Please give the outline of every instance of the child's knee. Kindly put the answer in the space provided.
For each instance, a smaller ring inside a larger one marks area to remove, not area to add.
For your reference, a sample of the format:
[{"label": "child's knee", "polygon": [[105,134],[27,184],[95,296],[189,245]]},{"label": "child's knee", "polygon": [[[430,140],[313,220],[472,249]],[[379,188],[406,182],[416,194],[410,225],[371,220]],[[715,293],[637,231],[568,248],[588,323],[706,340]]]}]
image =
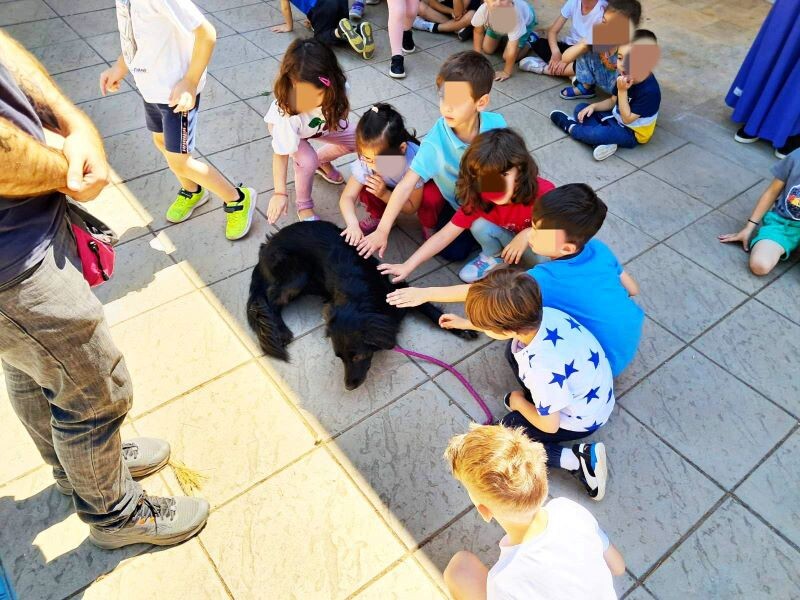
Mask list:
[{"label": "child's knee", "polygon": [[764,276],[770,273],[775,266],[776,262],[765,257],[751,254],[749,264],[750,269],[753,274],[759,276]]},{"label": "child's knee", "polygon": [[467,579],[474,575],[476,567],[476,562],[480,562],[478,558],[470,552],[465,550],[461,550],[454,555],[449,562],[443,574],[444,580],[451,589],[454,585]]},{"label": "child's knee", "polygon": [[188,169],[187,164],[192,155],[179,153],[170,152],[166,150],[162,150],[166,158],[168,165],[173,172],[180,175],[186,173]]}]

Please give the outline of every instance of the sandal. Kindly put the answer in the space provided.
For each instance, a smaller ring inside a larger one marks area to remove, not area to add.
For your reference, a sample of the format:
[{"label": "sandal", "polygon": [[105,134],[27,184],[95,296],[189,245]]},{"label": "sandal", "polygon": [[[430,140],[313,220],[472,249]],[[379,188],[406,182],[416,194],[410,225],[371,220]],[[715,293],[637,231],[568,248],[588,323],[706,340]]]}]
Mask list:
[{"label": "sandal", "polygon": [[[588,86],[576,80],[572,86],[563,88],[560,92],[560,96],[564,99],[570,100],[595,98],[596,94],[594,85]],[[576,93],[576,89],[579,91]]]},{"label": "sandal", "polygon": [[321,177],[329,183],[336,185],[340,185],[345,183],[345,180],[341,173],[334,167],[331,164],[331,174],[338,175],[338,179],[333,178],[332,176],[325,172],[325,170],[321,167],[316,169],[315,173]]}]

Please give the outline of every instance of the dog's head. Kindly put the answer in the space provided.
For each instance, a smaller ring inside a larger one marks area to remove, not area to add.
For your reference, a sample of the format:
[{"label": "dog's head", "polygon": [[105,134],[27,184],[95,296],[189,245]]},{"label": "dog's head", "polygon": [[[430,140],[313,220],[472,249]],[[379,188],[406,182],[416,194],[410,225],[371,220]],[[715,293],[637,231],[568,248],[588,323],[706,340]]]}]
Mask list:
[{"label": "dog's head", "polygon": [[327,323],[326,334],[331,340],[335,354],[342,362],[344,367],[344,383],[347,390],[354,390],[363,383],[370,368],[373,356],[376,351],[394,348],[399,327],[399,323],[387,315],[379,313],[364,313],[359,311],[358,307],[352,305],[326,306],[326,319]]}]

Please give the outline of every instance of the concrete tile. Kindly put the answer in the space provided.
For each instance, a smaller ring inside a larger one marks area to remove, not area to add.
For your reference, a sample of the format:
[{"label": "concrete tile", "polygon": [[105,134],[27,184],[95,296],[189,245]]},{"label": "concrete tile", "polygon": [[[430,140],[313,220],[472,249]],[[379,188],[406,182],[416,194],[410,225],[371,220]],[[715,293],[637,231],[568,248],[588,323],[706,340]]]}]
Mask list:
[{"label": "concrete tile", "polygon": [[74,2],[74,0],[48,0],[49,5],[60,15],[67,16],[75,14],[86,13],[114,7],[114,0],[82,0],[79,2]]},{"label": "concrete tile", "polygon": [[416,93],[410,93],[393,98],[389,102],[404,118],[406,126],[409,130],[415,130],[418,138],[428,132],[441,115],[437,105],[432,104],[421,97]]},{"label": "concrete tile", "polygon": [[525,140],[526,147],[530,151],[565,137],[564,132],[559,129],[548,119],[522,103],[518,102],[502,108],[502,114],[506,119],[508,126],[516,130]]},{"label": "concrete tile", "polygon": [[[406,56],[404,63],[406,74],[405,78],[397,81],[410,90],[414,91],[431,86],[435,81],[437,75],[442,63],[441,59],[426,52],[419,52]],[[378,68],[383,72],[389,73],[389,61],[380,64]]]},{"label": "concrete tile", "polygon": [[117,247],[114,278],[95,289],[95,294],[104,305],[104,310],[108,324],[113,325],[161,305],[178,297],[192,291],[196,288],[181,268],[170,258],[169,254],[159,238],[150,234]]},{"label": "concrete tile", "polygon": [[450,438],[466,429],[469,419],[435,386],[429,382],[349,430],[337,439],[332,451],[379,512],[410,548],[415,547],[450,521],[454,515],[465,509],[470,503],[457,481],[452,477],[442,456]]},{"label": "concrete tile", "polygon": [[794,322],[800,324],[800,319],[796,313],[792,308],[795,300],[800,294],[800,266],[795,266],[758,294],[757,299],[789,319],[794,320]]},{"label": "concrete tile", "polygon": [[[272,158],[271,140],[264,138],[207,156],[208,160],[231,181],[238,182],[243,181],[245,185],[255,188],[259,195],[273,189]],[[287,181],[292,181],[290,166]],[[270,194],[265,194],[265,202],[269,201]]]},{"label": "concrete tile", "polygon": [[445,597],[443,593],[431,581],[417,562],[412,558],[407,558],[398,565],[354,597],[358,600],[402,600],[410,598],[417,600],[426,600],[441,599]]},{"label": "concrete tile", "polygon": [[349,95],[351,108],[357,108],[369,106],[379,101],[389,101],[393,98],[407,93],[407,89],[373,66],[364,66],[348,72],[347,77],[351,87]]},{"label": "concrete tile", "polygon": [[630,595],[626,596],[626,600],[655,600],[655,598],[645,587],[640,585],[640,586],[635,588]]},{"label": "concrete tile", "polygon": [[[100,74],[109,66],[104,63],[97,65],[63,73],[54,76],[53,79],[65,94],[76,104],[101,98],[102,96],[99,85],[99,80]],[[117,94],[122,94],[133,89],[125,80],[120,82],[120,90]]]},{"label": "concrete tile", "polygon": [[[428,50],[434,47],[449,43],[453,41],[459,41],[451,35],[426,32],[417,30],[413,30],[413,39],[418,50]],[[369,10],[372,11],[376,8],[380,8],[383,7],[383,3],[376,6],[370,6]],[[370,13],[370,19],[372,19],[372,13]],[[388,9],[387,11],[387,18],[388,16]]]},{"label": "concrete tile", "polygon": [[[605,220],[596,237],[610,247],[619,261],[623,264],[628,262],[657,243],[658,241],[613,213],[607,212]],[[605,192],[600,196],[606,196]]]},{"label": "concrete tile", "polygon": [[44,464],[33,441],[12,407],[8,397],[4,375],[0,373],[0,419],[4,425],[4,433],[0,441],[0,453],[5,458],[0,465],[0,484],[7,482],[31,470]]},{"label": "concrete tile", "polygon": [[116,185],[111,184],[107,186],[94,201],[85,204],[84,208],[107,224],[117,235],[122,243],[129,241],[148,234],[147,222],[125,195]]},{"label": "concrete tile", "polygon": [[[370,371],[364,383],[357,390],[346,391],[344,387],[344,373],[341,361],[336,357],[323,329],[317,329],[291,343],[288,348],[291,362],[286,363],[270,358],[261,359],[262,363],[305,417],[323,437],[332,436],[417,386],[425,379],[424,373],[403,355],[392,351],[381,351],[374,355]],[[315,365],[310,371],[307,365]]]},{"label": "concrete tile", "polygon": [[211,13],[251,4],[257,3],[260,0],[197,0],[195,4],[206,11]]},{"label": "concrete tile", "polygon": [[150,435],[170,440],[173,455],[207,477],[201,488],[202,495],[215,507],[234,497],[315,447],[310,431],[285,399],[276,385],[255,362],[250,362],[136,421],[137,426]]},{"label": "concrete tile", "polygon": [[704,515],[723,494],[721,490],[625,412],[617,410],[608,423],[594,437],[603,441],[606,445],[609,456],[609,481],[605,499],[599,503],[592,501],[586,494],[581,484],[563,471],[555,470],[550,473],[550,492],[553,497],[565,496],[578,502],[590,510],[615,544],[624,555],[628,569],[636,576],[641,576]]},{"label": "concrete tile", "polygon": [[745,597],[749,599],[790,598],[797,594],[796,584],[800,579],[800,554],[771,531],[738,503],[729,499],[648,578],[647,585],[659,599],[669,600],[691,596],[704,598]]},{"label": "concrete tile", "polygon": [[116,14],[116,10],[114,7],[90,12],[80,15],[69,16],[64,18],[67,24],[82,37],[86,37],[111,32],[118,33],[118,24]]},{"label": "concrete tile", "polygon": [[[241,65],[237,65],[216,71],[214,77],[240,98],[245,99],[260,95],[267,91],[270,92],[270,103],[272,98],[273,81],[279,70],[280,64],[277,60],[271,57],[267,57],[259,60]],[[267,127],[262,121],[262,127]]]},{"label": "concrete tile", "polygon": [[665,129],[658,127],[649,142],[631,149],[625,148],[618,148],[616,156],[640,168],[666,155],[687,143],[685,139],[671,133]]},{"label": "concrete tile", "polygon": [[635,385],[648,373],[653,370],[684,345],[681,340],[649,318],[645,318],[642,334],[636,354],[633,360],[629,365],[614,381],[614,389],[618,402],[623,393]]},{"label": "concrete tile", "polygon": [[657,240],[662,240],[678,231],[709,211],[709,207],[644,171],[637,171],[604,188],[600,194],[611,212],[637,227]]},{"label": "concrete tile", "polygon": [[168,400],[186,392],[248,360],[250,356],[245,347],[232,336],[226,324],[198,291],[180,298],[112,327],[113,337],[123,354],[134,385],[135,397],[131,415],[136,417]]},{"label": "concrete tile", "polygon": [[213,73],[218,70],[227,67],[254,61],[268,56],[262,50],[241,36],[228,36],[217,41],[212,59],[209,66],[209,71]]},{"label": "concrete tile", "polygon": [[[238,99],[236,95],[208,73],[204,88],[201,93],[200,112],[206,112],[216,108],[236,102]],[[199,131],[205,130],[205,122],[207,118],[205,116],[199,119]]]},{"label": "concrete tile", "polygon": [[765,179],[760,181],[719,208],[720,211],[736,220],[741,226],[749,219],[759,199],[769,185],[770,180]]},{"label": "concrete tile", "polygon": [[[503,395],[520,387],[515,375],[505,358],[505,342],[493,342],[454,366],[467,379],[484,401],[492,412],[495,420],[501,419],[507,412],[502,403]],[[482,410],[457,379],[448,371],[435,378],[435,382],[477,422],[483,423],[486,418]]]},{"label": "concrete tile", "polygon": [[[54,40],[67,41],[77,39],[78,35],[61,18],[54,18],[44,20],[28,22],[15,25],[4,26],[3,30],[12,37],[29,50],[37,47],[49,45]],[[2,17],[3,7],[8,5],[0,5],[0,20]]]},{"label": "concrete tile", "polygon": [[734,312],[694,343],[697,348],[769,398],[796,416],[800,415],[800,380],[789,375],[778,376],[775,366],[793,364],[800,351],[800,327],[782,316],[756,301],[749,301]]},{"label": "concrete tile", "polygon": [[629,263],[626,268],[638,282],[642,291],[638,299],[647,314],[657,322],[686,341],[696,337],[735,306],[745,300],[746,296],[734,288],[663,245],[659,245]]},{"label": "concrete tile", "polygon": [[[348,45],[344,46],[337,46],[334,50],[341,68],[349,78],[352,70],[368,65],[372,66],[377,70],[388,77],[389,75],[389,60],[391,57],[391,49],[387,30],[377,27],[375,21],[372,21],[370,16],[370,21],[373,25],[373,36],[375,44],[375,50],[371,59],[364,59],[362,55],[355,52]],[[406,55],[405,66],[407,74],[409,75],[410,63],[417,54]],[[394,81],[400,82],[400,80],[391,79]]]},{"label": "concrete tile", "polygon": [[204,14],[205,18],[212,24],[215,29],[217,39],[219,39],[233,35],[237,35],[237,33],[234,29],[223,22],[212,14]]},{"label": "concrete tile", "polygon": [[755,276],[747,266],[749,258],[739,243],[721,244],[716,238],[719,234],[739,231],[742,223],[715,210],[701,218],[666,241],[666,245],[676,250],[749,295],[755,293],[788,269],[791,262],[780,262],[771,273],[765,276]]},{"label": "concrete tile", "polygon": [[800,492],[800,481],[796,476],[800,468],[798,460],[800,456],[800,433],[796,430],[767,460],[758,467],[736,491],[736,495],[795,544],[800,544],[800,511],[794,500]]},{"label": "concrete tile", "polygon": [[[426,51],[439,58],[442,62],[457,52],[472,50],[472,44],[467,42],[462,42],[455,37],[455,35],[449,34],[437,34],[444,39],[444,43],[429,47]],[[503,63],[502,57],[498,54],[486,56],[486,57],[494,67]],[[418,32],[414,31],[415,41],[417,36]]]},{"label": "concrete tile", "polygon": [[[321,598],[342,598],[357,590],[400,557],[403,551],[400,544],[336,463],[322,449],[312,454],[216,512],[200,537],[234,597],[258,597],[267,590],[276,597]],[[263,552],[265,540],[280,540],[281,552]]]},{"label": "concrete tile", "polygon": [[[540,92],[522,100],[523,104],[531,108],[549,120],[550,113],[554,110],[559,110],[571,115],[574,113],[576,102],[562,99],[558,91],[569,84],[568,80],[565,78],[560,80],[560,85],[553,88]],[[551,121],[551,126],[558,131],[555,126]]]},{"label": "concrete tile", "polygon": [[[107,62],[112,63],[120,56],[121,52],[119,33],[115,32],[111,32],[93,36],[86,38],[87,43]],[[77,15],[81,17],[84,15]]]},{"label": "concrete tile", "polygon": [[[557,94],[556,88],[562,85],[563,79],[527,73],[520,71],[517,66],[512,77],[502,82],[495,82],[493,88],[517,100],[521,100],[543,91],[550,90]],[[498,64],[495,68],[499,70],[503,67]]]},{"label": "concrete tile", "polygon": [[112,598],[119,600],[134,600],[140,598],[176,598],[181,596],[202,599],[213,600],[223,598],[227,596],[223,585],[197,540],[192,540],[180,545],[161,549],[156,552],[149,552],[125,561],[111,573],[97,580],[80,594],[86,600],[101,600]]},{"label": "concrete tile", "polygon": [[259,29],[283,23],[284,21],[282,14],[274,8],[263,3],[257,3],[216,12],[214,14],[218,19],[240,33]]},{"label": "concrete tile", "polygon": [[[794,420],[777,407],[691,348],[687,348],[645,379],[623,399],[623,405],[641,421],[658,432],[661,437],[727,489],[733,488],[794,425]],[[720,451],[720,449],[747,448],[746,452]],[[716,398],[712,404],[707,401],[710,397]]]},{"label": "concrete tile", "polygon": [[581,180],[594,188],[598,189],[618,180],[635,170],[633,166],[613,156],[601,162],[595,161],[592,156],[591,147],[584,145],[569,138],[564,138],[532,152],[543,176],[551,180],[557,185],[561,185],[575,181],[575,173],[581,173]]},{"label": "concrete tile", "polygon": [[265,115],[268,111],[271,104],[271,98],[270,100],[271,93],[265,92],[268,95],[259,95],[252,98],[247,99],[246,103],[252,108],[260,115]]},{"label": "concrete tile", "polygon": [[197,149],[204,154],[210,154],[266,137],[268,133],[266,125],[259,114],[242,101],[237,102],[209,110],[203,116],[204,125],[198,130]]},{"label": "concrete tile", "polygon": [[730,161],[693,144],[688,144],[645,167],[646,171],[667,182],[697,199],[713,207],[718,207],[761,180],[759,176]]},{"label": "concrete tile", "polygon": [[147,174],[165,169],[167,165],[163,155],[153,144],[152,135],[145,127],[129,132],[119,134],[106,138],[104,142],[109,162],[116,176],[114,181],[126,181]]},{"label": "concrete tile", "polygon": [[134,130],[142,127],[145,123],[145,112],[142,98],[137,92],[131,91],[126,93],[116,94],[84,103],[80,106],[93,122],[103,137]]},{"label": "concrete tile", "polygon": [[[296,24],[292,32],[279,34],[272,32],[270,27],[247,32],[243,34],[245,38],[252,42],[269,55],[283,54],[291,43],[296,39],[304,39],[312,37],[312,33],[304,27]],[[299,11],[293,13],[298,16]]]},{"label": "concrete tile", "polygon": [[43,65],[51,75],[98,64],[104,61],[85,41],[79,39],[52,44],[36,48],[31,52]]},{"label": "concrete tile", "polygon": [[57,16],[55,12],[42,0],[19,0],[0,4],[0,26],[4,26],[20,23],[52,18]]}]

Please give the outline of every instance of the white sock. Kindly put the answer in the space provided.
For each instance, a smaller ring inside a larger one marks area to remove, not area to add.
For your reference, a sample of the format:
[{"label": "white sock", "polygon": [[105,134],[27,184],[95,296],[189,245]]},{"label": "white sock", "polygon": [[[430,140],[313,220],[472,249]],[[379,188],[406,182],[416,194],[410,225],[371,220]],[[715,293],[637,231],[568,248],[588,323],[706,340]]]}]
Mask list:
[{"label": "white sock", "polygon": [[432,32],[434,27],[434,23],[426,20],[421,17],[416,17],[415,19],[417,27],[424,29],[429,32]]},{"label": "white sock", "polygon": [[573,452],[571,448],[566,448],[566,447],[562,449],[560,460],[560,464],[559,466],[563,469],[570,471],[576,471],[580,469],[580,464],[577,456]]}]

